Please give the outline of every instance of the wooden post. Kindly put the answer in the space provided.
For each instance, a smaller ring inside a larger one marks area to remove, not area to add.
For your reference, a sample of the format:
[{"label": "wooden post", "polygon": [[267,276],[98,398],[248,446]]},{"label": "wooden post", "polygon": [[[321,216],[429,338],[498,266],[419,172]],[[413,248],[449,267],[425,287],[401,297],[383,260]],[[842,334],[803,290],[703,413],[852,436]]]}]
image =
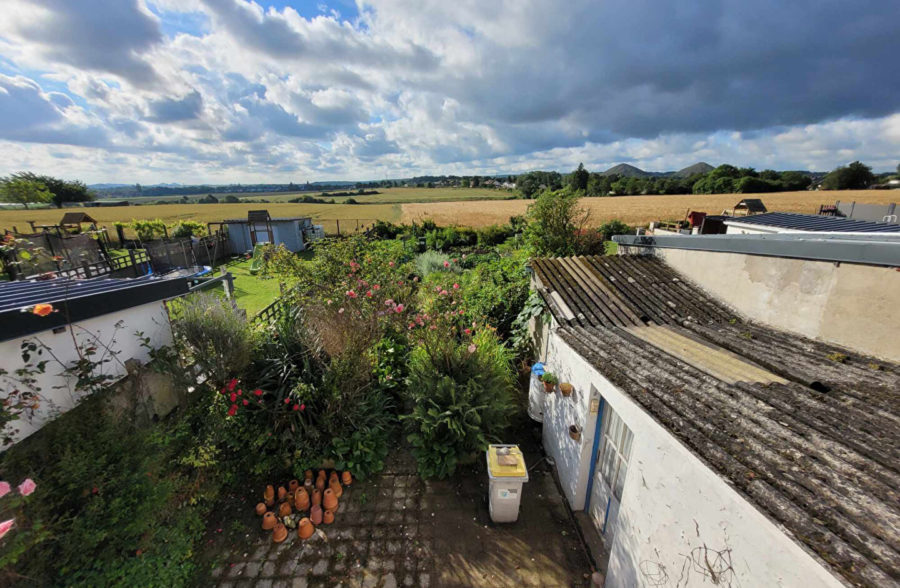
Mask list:
[{"label": "wooden post", "polygon": [[340,236],[340,228],[339,219],[336,219],[336,225],[337,229],[336,231],[338,236]]},{"label": "wooden post", "polygon": [[226,273],[223,282],[225,296],[227,300],[231,301],[233,306],[237,303],[234,300],[234,278],[230,273]]},{"label": "wooden post", "polygon": [[31,228],[31,231],[34,232],[35,232],[35,228],[34,221],[28,220],[30,221],[26,221],[30,224]]}]

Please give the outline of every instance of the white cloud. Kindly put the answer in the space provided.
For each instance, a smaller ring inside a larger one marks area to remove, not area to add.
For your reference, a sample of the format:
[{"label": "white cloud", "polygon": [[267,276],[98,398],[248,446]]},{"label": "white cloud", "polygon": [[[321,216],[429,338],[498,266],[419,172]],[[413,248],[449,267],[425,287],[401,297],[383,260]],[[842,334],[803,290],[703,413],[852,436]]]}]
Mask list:
[{"label": "white cloud", "polygon": [[490,173],[545,168],[570,169],[582,160],[593,170],[624,161],[655,170],[675,169],[702,160],[763,167],[827,169],[853,158],[889,170],[900,156],[900,79],[885,74],[884,61],[900,52],[900,40],[888,19],[874,17],[894,0],[862,0],[857,7],[838,3],[714,0],[670,4],[661,0],[574,0],[563,5],[547,0],[358,0],[359,17],[344,21],[335,7],[323,6],[311,17],[245,0],[8,0],[0,27],[0,65],[13,64],[0,83],[0,174],[31,166],[40,171],[65,170],[86,180],[211,182],[393,177],[423,173]]}]

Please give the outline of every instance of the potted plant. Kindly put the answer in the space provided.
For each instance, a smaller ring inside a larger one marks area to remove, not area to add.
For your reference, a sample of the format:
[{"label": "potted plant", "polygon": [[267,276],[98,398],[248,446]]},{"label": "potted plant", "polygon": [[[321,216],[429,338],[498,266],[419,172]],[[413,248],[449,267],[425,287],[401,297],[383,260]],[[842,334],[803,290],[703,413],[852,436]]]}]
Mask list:
[{"label": "potted plant", "polygon": [[573,384],[566,382],[559,384],[561,394],[565,397],[569,397],[573,391]]},{"label": "potted plant", "polygon": [[544,385],[545,392],[549,394],[553,392],[555,387],[558,382],[558,378],[553,373],[549,372],[545,372],[540,378]]}]

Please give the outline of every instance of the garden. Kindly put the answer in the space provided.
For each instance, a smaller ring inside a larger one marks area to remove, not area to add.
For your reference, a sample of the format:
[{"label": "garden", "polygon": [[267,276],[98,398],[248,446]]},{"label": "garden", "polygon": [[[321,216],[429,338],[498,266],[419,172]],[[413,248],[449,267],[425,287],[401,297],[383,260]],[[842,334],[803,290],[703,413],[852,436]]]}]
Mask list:
[{"label": "garden", "polygon": [[[0,455],[0,481],[37,483],[29,492],[5,492],[0,482],[0,522],[0,549],[0,581],[25,585],[192,585],[218,562],[203,546],[215,543],[208,522],[229,507],[250,513],[262,501],[261,514],[287,515],[284,504],[299,509],[299,488],[314,472],[329,475],[328,488],[339,493],[343,481],[357,480],[363,485],[380,474],[401,447],[411,456],[407,473],[423,480],[445,480],[472,468],[489,443],[507,441],[503,434],[524,416],[520,379],[527,377],[529,354],[528,320],[541,310],[539,301],[529,294],[528,258],[533,254],[603,251],[603,237],[579,227],[576,208],[560,216],[552,205],[552,219],[514,218],[506,225],[479,229],[378,223],[368,235],[322,241],[304,258],[274,247],[265,257],[264,274],[292,286],[282,297],[280,318],[271,324],[256,324],[215,293],[198,293],[169,303],[175,344],[153,351],[152,369],[172,376],[187,393],[177,411],[155,424],[122,417],[102,390],[90,395],[79,406]],[[265,491],[268,485],[291,487],[277,508]],[[247,533],[247,520],[236,516],[224,533]],[[297,517],[279,518],[277,525],[289,523],[302,538]],[[551,234],[551,230],[566,232],[581,250]],[[20,417],[8,409],[4,422]],[[91,359],[81,369],[90,372]]]}]

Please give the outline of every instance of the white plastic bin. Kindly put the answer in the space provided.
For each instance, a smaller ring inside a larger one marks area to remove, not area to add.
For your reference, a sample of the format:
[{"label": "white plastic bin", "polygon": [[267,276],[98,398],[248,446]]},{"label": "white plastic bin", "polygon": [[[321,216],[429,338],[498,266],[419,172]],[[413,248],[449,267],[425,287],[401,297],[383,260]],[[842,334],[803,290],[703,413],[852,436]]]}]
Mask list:
[{"label": "white plastic bin", "polygon": [[[489,510],[492,521],[497,523],[514,522],[518,519],[523,484],[529,480],[524,458],[521,451],[517,445],[499,445],[490,445],[486,453],[487,466],[489,478]],[[501,465],[499,457],[505,453],[515,458],[515,465]]]}]

